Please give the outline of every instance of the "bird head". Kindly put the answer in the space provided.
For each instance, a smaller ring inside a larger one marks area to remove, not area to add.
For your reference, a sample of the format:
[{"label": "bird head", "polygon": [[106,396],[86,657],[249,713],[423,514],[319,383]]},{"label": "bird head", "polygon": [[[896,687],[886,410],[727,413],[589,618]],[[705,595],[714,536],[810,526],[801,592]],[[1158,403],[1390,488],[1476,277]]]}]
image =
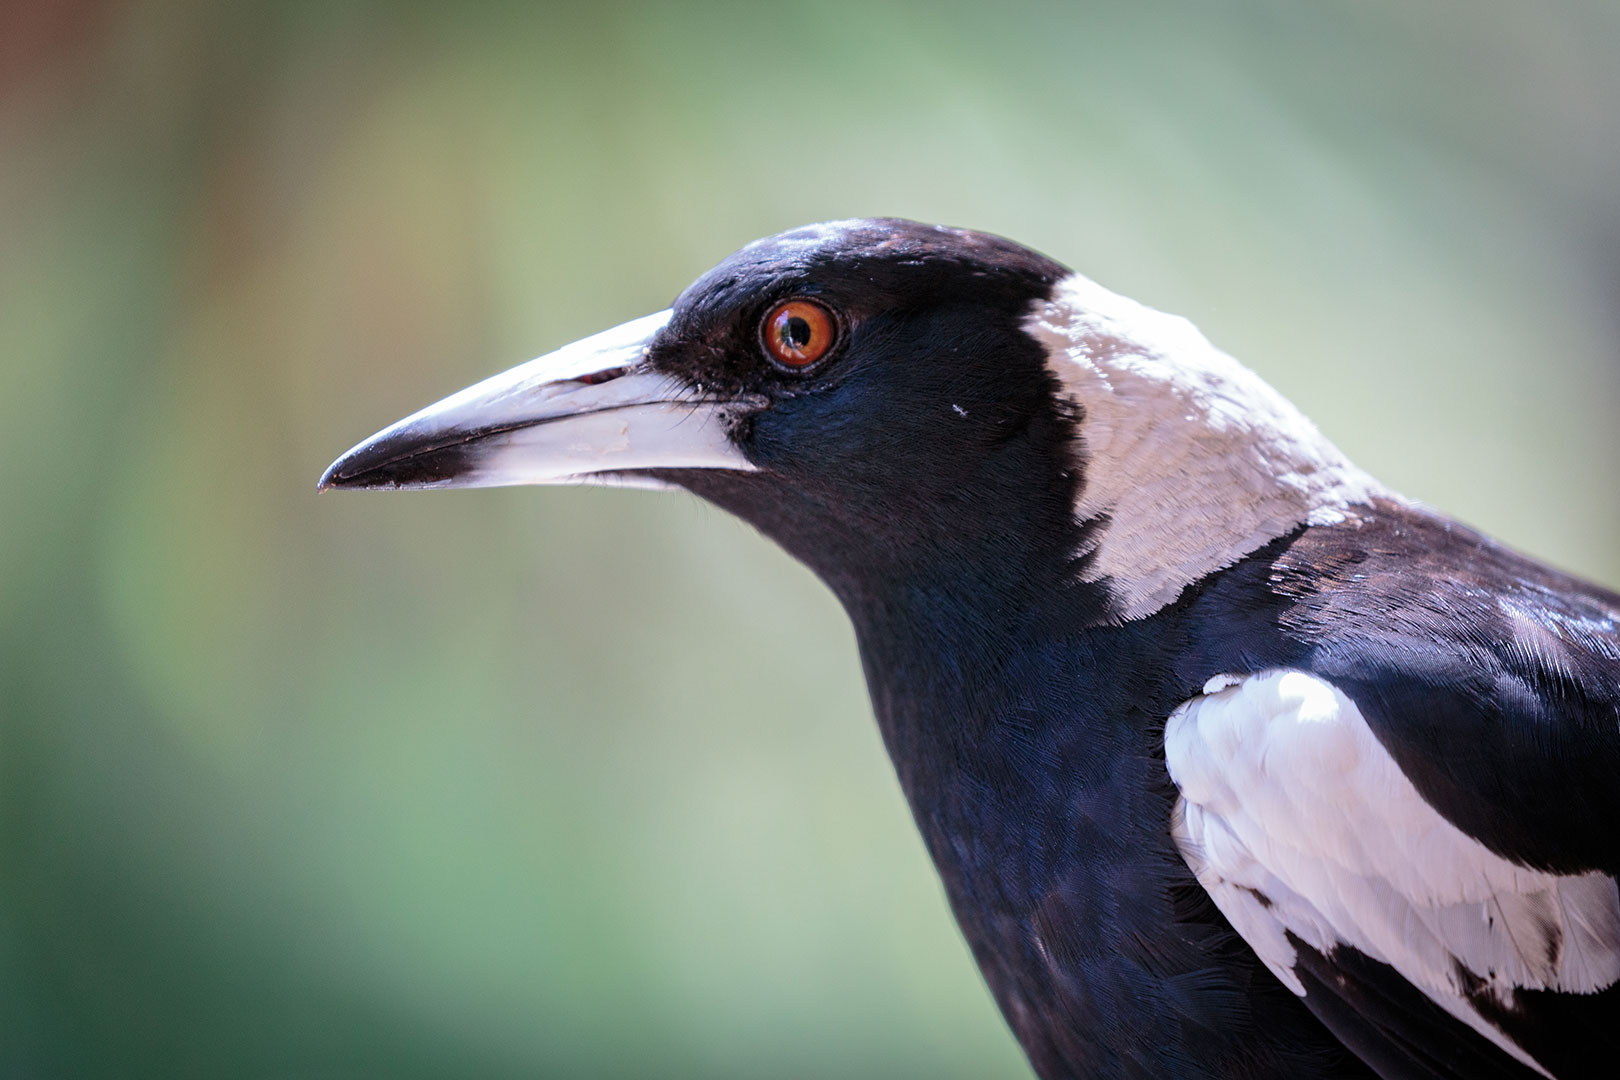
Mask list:
[{"label": "bird head", "polygon": [[579,341],[463,390],[377,433],[338,458],[321,478],[322,489],[470,487],[524,484],[595,484],[685,488],[747,519],[820,574],[847,600],[879,581],[926,586],[925,578],[994,591],[1005,600],[1079,580],[1099,583],[1111,618],[1129,618],[1164,604],[1197,573],[1232,560],[1343,498],[1340,457],[1286,402],[1185,324],[1109,293],[1036,252],[992,235],[892,219],[866,219],[808,226],[749,244],[692,283],[670,308]]}]

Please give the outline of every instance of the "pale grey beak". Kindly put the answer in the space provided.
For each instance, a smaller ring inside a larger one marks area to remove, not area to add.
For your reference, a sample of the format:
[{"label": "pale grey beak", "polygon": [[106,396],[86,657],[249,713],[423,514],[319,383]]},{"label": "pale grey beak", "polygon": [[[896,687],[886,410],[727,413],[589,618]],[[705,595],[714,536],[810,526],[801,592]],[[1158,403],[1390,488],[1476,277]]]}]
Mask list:
[{"label": "pale grey beak", "polygon": [[646,370],[647,345],[671,317],[666,310],[597,334],[473,385],[382,430],[338,458],[323,474],[318,488],[408,488],[504,486],[526,484],[658,484],[636,473],[647,469],[754,469],[730,438],[731,416],[749,403],[706,395],[672,377]]}]

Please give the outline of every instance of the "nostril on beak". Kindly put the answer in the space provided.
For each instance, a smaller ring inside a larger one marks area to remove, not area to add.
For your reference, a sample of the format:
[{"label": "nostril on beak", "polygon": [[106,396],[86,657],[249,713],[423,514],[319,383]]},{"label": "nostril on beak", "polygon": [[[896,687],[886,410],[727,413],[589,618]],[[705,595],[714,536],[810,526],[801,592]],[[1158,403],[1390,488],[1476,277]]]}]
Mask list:
[{"label": "nostril on beak", "polygon": [[576,377],[573,381],[586,385],[594,385],[608,382],[623,376],[629,368],[621,366],[600,371]]}]

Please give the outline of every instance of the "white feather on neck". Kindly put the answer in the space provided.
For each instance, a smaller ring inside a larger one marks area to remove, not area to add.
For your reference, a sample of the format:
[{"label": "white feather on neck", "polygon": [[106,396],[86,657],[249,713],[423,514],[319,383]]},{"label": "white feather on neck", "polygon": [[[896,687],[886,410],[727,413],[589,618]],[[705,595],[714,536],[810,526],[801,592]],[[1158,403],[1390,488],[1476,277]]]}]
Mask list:
[{"label": "white feather on neck", "polygon": [[1075,512],[1080,522],[1104,518],[1089,572],[1094,579],[1108,579],[1122,620],[1144,617],[1174,601],[1185,587],[1300,526],[1342,521],[1346,507],[1388,493],[1333,446],[1301,412],[1255,374],[1209,343],[1189,320],[1160,313],[1074,274],[1057,285],[1051,300],[1036,305],[1024,327],[1048,352],[1048,364],[1081,412],[1082,487]]}]

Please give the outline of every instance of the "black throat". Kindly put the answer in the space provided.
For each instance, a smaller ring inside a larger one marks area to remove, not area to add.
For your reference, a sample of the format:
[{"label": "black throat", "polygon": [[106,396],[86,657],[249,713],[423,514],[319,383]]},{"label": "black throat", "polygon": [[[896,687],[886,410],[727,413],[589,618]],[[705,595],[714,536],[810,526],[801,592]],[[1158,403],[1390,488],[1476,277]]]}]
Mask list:
[{"label": "black throat", "polygon": [[[881,342],[832,393],[806,395],[759,416],[748,434],[759,473],[689,472],[668,477],[754,525],[819,575],[841,601],[854,625],[877,718],[908,794],[920,815],[958,783],[978,783],[960,770],[996,759],[995,744],[1009,732],[1016,743],[1023,704],[1006,700],[1013,672],[1033,650],[1109,621],[1107,587],[1083,578],[1094,527],[1073,518],[1080,485],[1079,416],[1062,395],[1039,344],[1021,330],[1016,313],[967,309],[868,328]],[[972,366],[954,366],[928,352],[965,337],[984,350]]]}]

